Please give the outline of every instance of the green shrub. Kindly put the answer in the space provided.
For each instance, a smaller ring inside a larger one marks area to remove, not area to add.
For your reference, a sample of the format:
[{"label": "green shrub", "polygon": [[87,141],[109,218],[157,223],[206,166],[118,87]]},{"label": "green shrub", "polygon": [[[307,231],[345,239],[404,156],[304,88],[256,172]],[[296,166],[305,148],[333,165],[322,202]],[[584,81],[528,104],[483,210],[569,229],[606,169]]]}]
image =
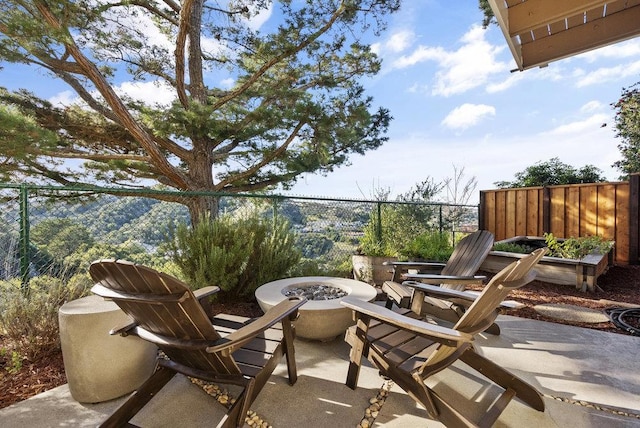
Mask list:
[{"label": "green shrub", "polygon": [[453,252],[453,247],[448,233],[432,232],[425,232],[408,241],[407,245],[402,251],[402,258],[427,260],[436,261],[447,261]]},{"label": "green shrub", "polygon": [[60,349],[58,319],[58,310],[66,302],[88,295],[92,284],[87,274],[78,274],[68,279],[45,276],[33,277],[28,284],[28,293],[24,293],[18,281],[6,281],[0,282],[0,330],[9,340],[13,352],[30,361]]},{"label": "green shrub", "polygon": [[176,229],[174,239],[169,245],[169,253],[185,279],[195,289],[214,284],[222,289],[217,298],[229,301],[240,301],[252,296],[256,288],[267,282],[285,277],[300,259],[300,254],[295,245],[295,237],[287,222],[262,218],[255,212],[239,220],[227,215],[211,220],[202,220],[193,229],[183,224]]},{"label": "green shrub", "polygon": [[398,255],[395,249],[392,245],[389,237],[390,223],[389,218],[390,206],[384,205],[381,209],[381,221],[379,221],[377,211],[372,212],[369,222],[365,226],[356,251],[359,254],[375,257],[394,257]]}]

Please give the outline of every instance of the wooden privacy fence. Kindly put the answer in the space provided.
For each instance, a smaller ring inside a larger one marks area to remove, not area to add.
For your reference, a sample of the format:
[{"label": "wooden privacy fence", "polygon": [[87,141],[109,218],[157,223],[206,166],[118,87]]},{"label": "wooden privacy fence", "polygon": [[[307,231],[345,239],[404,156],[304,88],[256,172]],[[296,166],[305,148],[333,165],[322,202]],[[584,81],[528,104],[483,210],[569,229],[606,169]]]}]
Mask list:
[{"label": "wooden privacy fence", "polygon": [[639,264],[639,219],[640,175],[631,175],[629,182],[616,182],[489,190],[480,192],[479,221],[479,228],[491,231],[497,240],[520,236],[543,236],[544,232],[549,232],[560,238],[588,236],[600,236],[606,239],[615,241],[614,258],[616,264]]}]

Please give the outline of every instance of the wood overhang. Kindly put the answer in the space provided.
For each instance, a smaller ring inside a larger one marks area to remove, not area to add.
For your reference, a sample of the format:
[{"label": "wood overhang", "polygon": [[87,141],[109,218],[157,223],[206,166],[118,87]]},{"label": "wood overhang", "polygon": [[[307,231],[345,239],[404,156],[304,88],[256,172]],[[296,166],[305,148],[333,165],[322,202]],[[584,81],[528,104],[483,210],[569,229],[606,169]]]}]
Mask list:
[{"label": "wood overhang", "polygon": [[640,0],[619,0],[613,1],[591,0],[488,0],[520,71],[535,67],[543,67],[554,61],[635,37],[640,35]]}]

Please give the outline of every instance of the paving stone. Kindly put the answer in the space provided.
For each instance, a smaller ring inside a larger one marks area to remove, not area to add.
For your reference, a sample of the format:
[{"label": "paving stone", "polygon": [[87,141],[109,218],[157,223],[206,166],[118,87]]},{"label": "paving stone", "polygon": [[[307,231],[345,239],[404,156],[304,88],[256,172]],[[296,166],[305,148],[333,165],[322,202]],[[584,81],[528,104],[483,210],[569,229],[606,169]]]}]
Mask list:
[{"label": "paving stone", "polygon": [[610,321],[608,316],[603,311],[566,304],[543,304],[534,306],[534,310],[542,315],[552,318],[576,322],[593,323],[598,323]]}]

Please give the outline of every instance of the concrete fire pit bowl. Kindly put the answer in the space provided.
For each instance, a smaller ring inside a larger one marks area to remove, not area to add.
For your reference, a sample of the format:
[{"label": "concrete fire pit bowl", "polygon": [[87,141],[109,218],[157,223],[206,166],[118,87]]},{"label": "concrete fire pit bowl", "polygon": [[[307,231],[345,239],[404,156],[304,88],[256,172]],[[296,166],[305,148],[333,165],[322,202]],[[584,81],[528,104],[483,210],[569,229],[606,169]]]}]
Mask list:
[{"label": "concrete fire pit bowl", "polygon": [[[351,310],[341,305],[341,300],[347,296],[366,301],[373,301],[377,294],[375,288],[369,284],[351,279],[317,276],[319,277],[300,277],[290,278],[274,281],[260,286],[255,293],[256,298],[261,308],[265,312],[286,298],[288,293],[295,293],[308,288],[307,296],[308,300],[299,310],[299,317],[294,324],[297,337],[315,340],[329,341],[344,333],[349,326],[354,324]],[[320,286],[327,286],[333,292],[338,291],[337,295],[346,294],[341,297],[331,298],[327,300],[311,300],[309,296],[312,290],[316,289]]]}]

